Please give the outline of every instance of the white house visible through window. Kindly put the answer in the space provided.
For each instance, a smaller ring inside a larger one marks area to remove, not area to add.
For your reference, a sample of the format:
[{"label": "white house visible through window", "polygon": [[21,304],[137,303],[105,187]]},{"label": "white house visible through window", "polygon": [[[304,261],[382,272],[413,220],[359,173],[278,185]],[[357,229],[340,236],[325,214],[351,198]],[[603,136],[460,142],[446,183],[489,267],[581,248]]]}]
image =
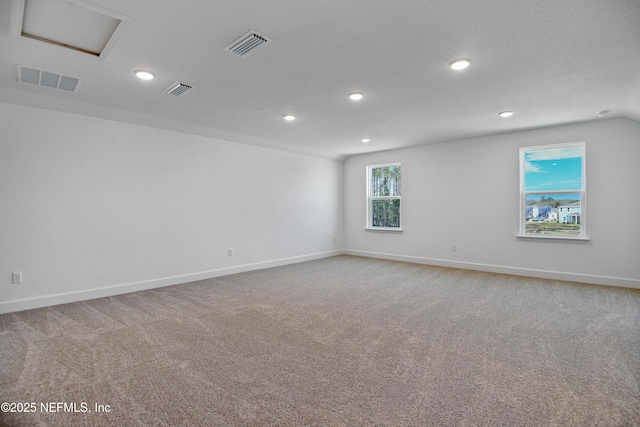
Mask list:
[{"label": "white house visible through window", "polygon": [[585,176],[585,142],[520,148],[520,235],[535,237],[579,238],[586,238],[585,217],[586,187]]},{"label": "white house visible through window", "polygon": [[400,163],[390,163],[392,164],[374,165],[367,166],[367,221],[366,225],[367,229],[389,230],[397,231],[401,230],[401,167]]}]

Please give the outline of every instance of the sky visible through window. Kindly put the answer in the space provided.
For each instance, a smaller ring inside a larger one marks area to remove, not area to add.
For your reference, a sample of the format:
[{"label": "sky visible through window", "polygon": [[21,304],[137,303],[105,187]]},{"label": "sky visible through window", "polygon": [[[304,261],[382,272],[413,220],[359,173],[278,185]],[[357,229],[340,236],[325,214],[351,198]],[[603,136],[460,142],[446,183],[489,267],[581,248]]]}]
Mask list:
[{"label": "sky visible through window", "polygon": [[[580,147],[565,147],[561,148],[529,151],[524,154],[525,192],[538,191],[562,191],[582,190],[582,152]],[[575,199],[580,198],[576,194]]]}]

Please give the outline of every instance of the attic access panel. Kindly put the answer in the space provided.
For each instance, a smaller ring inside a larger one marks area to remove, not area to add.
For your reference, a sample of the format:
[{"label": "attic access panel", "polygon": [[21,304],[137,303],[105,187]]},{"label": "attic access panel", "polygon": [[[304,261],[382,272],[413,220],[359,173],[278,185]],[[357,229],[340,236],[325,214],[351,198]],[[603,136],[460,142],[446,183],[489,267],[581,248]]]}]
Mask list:
[{"label": "attic access panel", "polygon": [[16,37],[20,36],[90,54],[105,59],[126,30],[131,20],[126,17],[80,0],[14,0],[13,7],[12,34]]}]

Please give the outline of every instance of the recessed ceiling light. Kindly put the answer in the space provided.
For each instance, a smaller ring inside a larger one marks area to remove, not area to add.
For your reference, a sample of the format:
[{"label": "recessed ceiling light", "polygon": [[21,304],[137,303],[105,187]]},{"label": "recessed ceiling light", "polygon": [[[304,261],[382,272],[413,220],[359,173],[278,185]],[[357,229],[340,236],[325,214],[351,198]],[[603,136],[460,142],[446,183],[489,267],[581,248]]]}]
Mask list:
[{"label": "recessed ceiling light", "polygon": [[364,96],[365,95],[359,92],[353,92],[348,95],[349,99],[353,100],[354,101],[358,101],[362,99],[363,99]]},{"label": "recessed ceiling light", "polygon": [[134,73],[137,77],[143,80],[150,80],[154,78],[155,77],[155,73],[145,70],[135,70]]},{"label": "recessed ceiling light", "polygon": [[512,116],[513,116],[514,112],[512,111],[503,111],[499,113],[499,116],[503,118],[508,118]]},{"label": "recessed ceiling light", "polygon": [[448,65],[452,70],[458,71],[466,69],[470,65],[471,61],[471,59],[461,58],[462,59],[457,59],[450,62]]},{"label": "recessed ceiling light", "polygon": [[367,143],[371,141],[371,139],[369,138],[361,138],[361,142],[363,143]]},{"label": "recessed ceiling light", "polygon": [[291,114],[287,114],[283,116],[284,119],[288,121],[292,121],[296,119],[296,116]]},{"label": "recessed ceiling light", "polygon": [[600,117],[603,117],[609,115],[611,112],[611,110],[603,110],[601,111],[600,111],[596,114]]}]

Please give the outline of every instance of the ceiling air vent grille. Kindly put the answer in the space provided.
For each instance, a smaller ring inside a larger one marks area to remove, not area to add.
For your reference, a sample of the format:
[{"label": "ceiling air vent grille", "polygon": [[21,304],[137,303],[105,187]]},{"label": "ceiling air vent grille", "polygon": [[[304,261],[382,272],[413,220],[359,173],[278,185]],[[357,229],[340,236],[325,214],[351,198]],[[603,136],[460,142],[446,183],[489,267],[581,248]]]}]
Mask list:
[{"label": "ceiling air vent grille", "polygon": [[184,83],[180,82],[175,82],[175,83],[168,87],[165,91],[165,93],[176,96],[179,96],[192,89],[193,87]]},{"label": "ceiling air vent grille", "polygon": [[79,79],[74,77],[58,74],[33,68],[25,67],[18,65],[18,79],[20,82],[27,83],[73,92],[77,90]]},{"label": "ceiling air vent grille", "polygon": [[262,48],[268,43],[272,41],[271,39],[254,31],[250,31],[242,36],[225,48],[225,50],[238,55],[243,58],[245,58],[254,53],[261,48]]}]

